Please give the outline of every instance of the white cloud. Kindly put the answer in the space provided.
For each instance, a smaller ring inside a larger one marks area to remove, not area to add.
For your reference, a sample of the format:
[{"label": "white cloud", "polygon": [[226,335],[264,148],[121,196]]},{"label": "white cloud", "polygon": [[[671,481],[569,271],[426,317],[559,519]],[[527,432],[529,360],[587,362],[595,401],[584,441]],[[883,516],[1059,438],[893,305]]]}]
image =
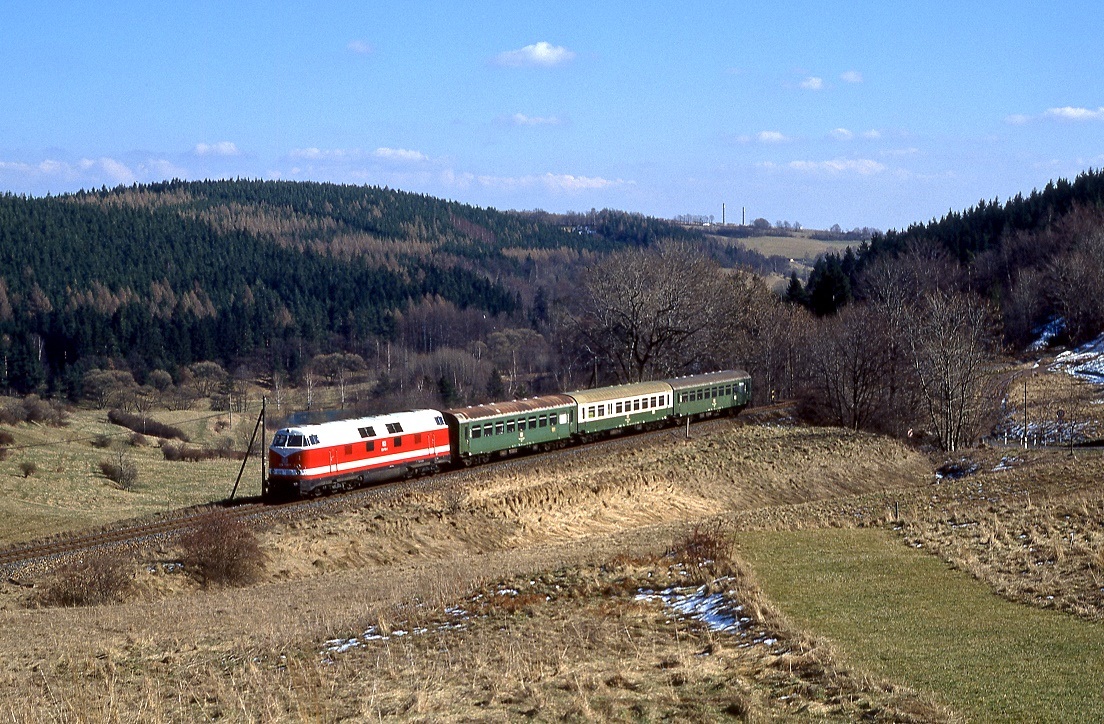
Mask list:
[{"label": "white cloud", "polygon": [[292,158],[319,161],[324,160],[328,160],[332,161],[354,159],[362,157],[364,153],[359,149],[322,149],[315,147],[294,149],[288,154]]},{"label": "white cloud", "polygon": [[1005,122],[1011,125],[1024,125],[1031,121],[1031,117],[1023,114],[1013,114],[1005,117]]},{"label": "white cloud", "polygon": [[813,173],[846,174],[855,174],[865,176],[873,175],[886,171],[886,165],[869,159],[836,159],[827,161],[816,162],[812,161],[792,161],[788,167],[797,171]]},{"label": "white cloud", "polygon": [[770,144],[771,143],[782,143],[789,140],[785,135],[777,131],[760,131],[755,137],[758,142]]},{"label": "white cloud", "polygon": [[551,67],[569,62],[575,57],[575,53],[562,46],[554,46],[547,42],[542,41],[516,50],[502,52],[496,56],[495,61],[498,65],[506,67],[524,67],[528,66]]},{"label": "white cloud", "polygon": [[871,129],[862,133],[862,137],[866,139],[873,140],[880,139],[882,136],[881,132],[875,129]]},{"label": "white cloud", "polygon": [[518,126],[553,126],[562,125],[562,121],[557,117],[553,116],[549,117],[543,117],[529,116],[519,113],[515,113],[509,119],[512,124]]},{"label": "white cloud", "polygon": [[1049,109],[1043,114],[1049,118],[1056,118],[1062,120],[1082,121],[1093,120],[1104,120],[1104,106],[1095,110],[1084,108],[1068,107],[1054,108]]},{"label": "white cloud", "polygon": [[374,47],[368,42],[358,39],[353,39],[346,45],[347,49],[356,54],[361,55],[368,55],[374,53]]},{"label": "white cloud", "polygon": [[849,140],[853,138],[855,134],[850,130],[840,127],[842,128],[837,128],[830,132],[830,135],[834,138],[841,140]]},{"label": "white cloud", "polygon": [[115,181],[116,184],[133,184],[137,179],[133,171],[124,164],[114,159],[104,157],[99,159],[99,163],[100,167],[107,176]]},{"label": "white cloud", "polygon": [[[632,183],[620,179],[612,180],[599,177],[578,176],[569,174],[555,174],[550,173],[511,177],[479,176],[474,179],[482,186],[508,190],[528,189],[541,187],[552,192],[571,193],[612,188]],[[464,178],[470,180],[470,176],[464,174]]]},{"label": "white cloud", "polygon": [[202,143],[197,143],[194,149],[195,155],[202,156],[215,156],[230,157],[242,155],[235,143],[228,141],[222,141],[214,144]]},{"label": "white cloud", "polygon": [[375,157],[392,161],[411,162],[418,162],[427,160],[428,157],[417,151],[405,149],[396,149],[384,147],[379,147],[372,153]]},{"label": "white cloud", "polygon": [[856,84],[863,82],[863,77],[861,73],[857,71],[852,70],[841,74],[840,79],[847,83]]},{"label": "white cloud", "polygon": [[823,79],[819,77],[811,76],[800,83],[801,88],[809,90],[821,90],[823,87]]}]

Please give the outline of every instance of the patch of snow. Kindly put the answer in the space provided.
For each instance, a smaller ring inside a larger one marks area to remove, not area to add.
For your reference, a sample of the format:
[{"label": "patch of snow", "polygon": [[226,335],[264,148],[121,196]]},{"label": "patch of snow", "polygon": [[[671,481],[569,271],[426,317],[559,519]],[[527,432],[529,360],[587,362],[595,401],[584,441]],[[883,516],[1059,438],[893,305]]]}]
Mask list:
[{"label": "patch of snow", "polygon": [[1104,333],[1095,339],[1075,349],[1059,354],[1051,366],[1052,370],[1065,372],[1082,379],[1099,384],[1104,384]]},{"label": "patch of snow", "polygon": [[750,617],[742,616],[743,609],[742,605],[733,605],[733,601],[721,593],[707,593],[705,586],[695,587],[675,587],[656,592],[649,589],[641,589],[634,598],[638,601],[661,601],[669,608],[688,618],[702,622],[712,630],[730,633],[736,633],[745,630],[752,622]]},{"label": "patch of snow", "polygon": [[1050,344],[1052,339],[1063,332],[1065,329],[1065,320],[1059,317],[1053,319],[1043,326],[1033,331],[1036,336],[1036,340],[1029,345],[1027,349],[1031,351],[1041,351],[1047,348]]}]

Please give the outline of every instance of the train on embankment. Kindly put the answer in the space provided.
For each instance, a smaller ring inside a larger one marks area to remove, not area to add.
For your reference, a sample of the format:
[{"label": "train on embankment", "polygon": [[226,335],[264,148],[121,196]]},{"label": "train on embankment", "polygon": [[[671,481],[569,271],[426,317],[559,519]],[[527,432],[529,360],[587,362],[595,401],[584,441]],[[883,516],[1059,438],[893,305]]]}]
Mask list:
[{"label": "train on embankment", "polygon": [[726,370],[657,381],[626,384],[448,410],[421,409],[317,424],[290,426],[276,431],[269,449],[265,497],[311,496],[477,464],[521,452],[545,452],[614,435],[658,429],[692,420],[740,412],[751,400],[751,378],[744,370]]}]

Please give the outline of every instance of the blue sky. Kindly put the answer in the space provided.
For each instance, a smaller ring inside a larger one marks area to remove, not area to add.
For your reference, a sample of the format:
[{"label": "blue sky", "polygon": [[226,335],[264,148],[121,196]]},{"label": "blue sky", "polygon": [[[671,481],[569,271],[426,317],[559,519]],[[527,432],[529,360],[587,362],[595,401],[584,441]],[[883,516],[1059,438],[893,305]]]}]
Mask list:
[{"label": "blue sky", "polygon": [[0,190],[37,195],[173,178],[250,177],[382,185],[500,209],[584,210],[607,207],[666,217],[687,213],[738,218],[798,221],[808,227],[901,227],[996,197],[1003,199],[1104,164],[1104,12],[1089,2],[618,3],[608,2],[281,2],[94,3],[6,0],[0,17]]}]

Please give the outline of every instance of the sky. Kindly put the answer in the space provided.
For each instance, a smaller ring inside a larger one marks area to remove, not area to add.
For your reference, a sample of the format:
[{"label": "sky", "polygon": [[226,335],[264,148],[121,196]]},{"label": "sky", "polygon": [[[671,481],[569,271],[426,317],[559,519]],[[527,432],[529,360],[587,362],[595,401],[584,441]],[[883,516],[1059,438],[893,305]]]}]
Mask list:
[{"label": "sky", "polygon": [[323,2],[74,2],[4,0],[0,16],[0,191],[37,196],[171,179],[248,178],[325,181],[390,187],[492,208],[561,211],[612,208],[668,218],[689,213],[735,223],[760,217],[815,228],[900,228],[995,198],[1004,199],[1104,164],[1104,13],[1095,2],[687,2]]}]

